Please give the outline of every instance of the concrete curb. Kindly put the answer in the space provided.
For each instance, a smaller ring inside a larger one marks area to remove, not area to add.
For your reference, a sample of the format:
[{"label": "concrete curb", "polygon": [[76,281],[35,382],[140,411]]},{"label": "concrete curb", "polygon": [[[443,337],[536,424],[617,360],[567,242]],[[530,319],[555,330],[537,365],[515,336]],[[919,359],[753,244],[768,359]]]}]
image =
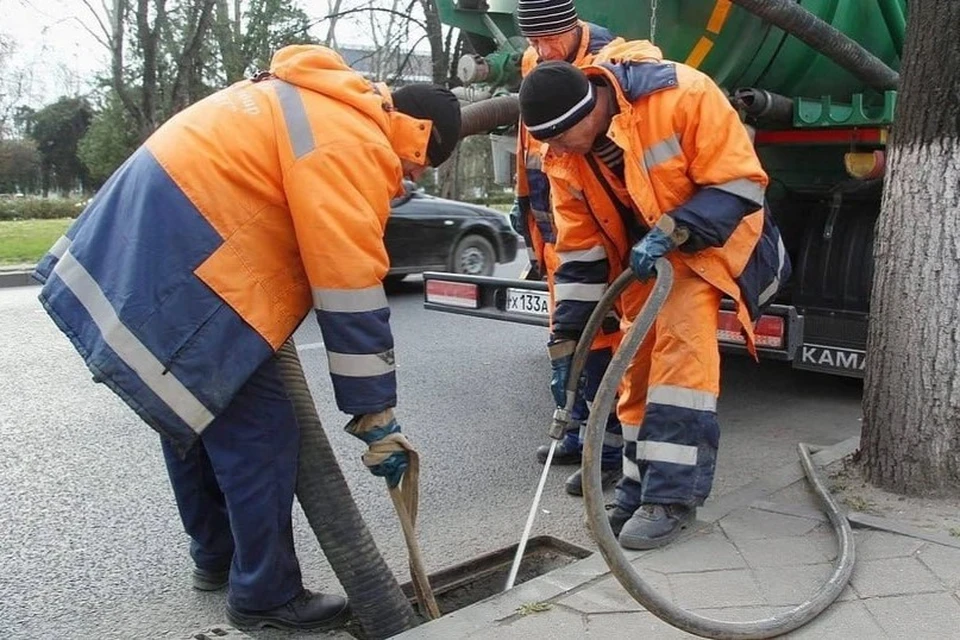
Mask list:
[{"label": "concrete curb", "polygon": [[4,288],[28,286],[39,286],[40,283],[31,276],[33,269],[27,270],[16,270],[4,271],[0,270],[0,288]]}]

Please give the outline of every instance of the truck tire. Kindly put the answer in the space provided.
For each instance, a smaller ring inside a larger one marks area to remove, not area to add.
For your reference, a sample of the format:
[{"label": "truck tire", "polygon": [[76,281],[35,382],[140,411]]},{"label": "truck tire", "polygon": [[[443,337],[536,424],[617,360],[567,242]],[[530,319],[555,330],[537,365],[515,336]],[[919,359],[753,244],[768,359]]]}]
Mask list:
[{"label": "truck tire", "polygon": [[456,246],[451,261],[450,270],[455,273],[470,275],[489,276],[493,274],[496,261],[496,253],[494,247],[488,239],[478,234],[470,234],[461,239]]}]

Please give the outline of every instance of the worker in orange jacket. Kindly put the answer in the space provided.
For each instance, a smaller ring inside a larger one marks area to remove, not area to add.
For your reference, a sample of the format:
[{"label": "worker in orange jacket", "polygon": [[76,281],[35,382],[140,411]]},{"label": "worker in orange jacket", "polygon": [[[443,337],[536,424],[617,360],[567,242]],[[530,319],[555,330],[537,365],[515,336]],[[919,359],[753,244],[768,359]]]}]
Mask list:
[{"label": "worker in orange jacket", "polygon": [[631,363],[622,382],[618,411],[625,438],[624,477],[618,484],[615,504],[607,516],[623,547],[645,550],[671,542],[692,519],[711,491],[719,439],[716,406],[719,390],[718,314],[722,296],[733,299],[751,351],[754,355],[753,324],[790,275],[790,265],[780,235],[766,207],[764,193],[768,181],[745,129],[722,91],[705,74],[683,64],[663,61],[657,48],[644,41],[609,45],[583,70],[564,62],[541,63],[524,81],[520,91],[521,116],[531,135],[549,146],[543,165],[550,181],[558,232],[556,249],[578,257],[561,265],[555,274],[580,287],[578,297],[558,301],[554,322],[555,338],[574,343],[608,284],[628,266],[640,279],[620,296],[626,330],[651,291],[656,260],[664,256],[674,266],[675,282],[650,334]]},{"label": "worker in orange jacket", "polygon": [[[313,308],[320,325],[338,408],[352,417],[346,430],[370,445],[401,431],[393,412],[396,402],[394,351],[387,301],[381,284],[390,263],[382,240],[392,198],[402,191],[401,178],[415,179],[428,166],[444,162],[459,141],[460,105],[448,90],[432,85],[410,85],[392,93],[352,71],[335,51],[319,46],[291,46],[276,52],[269,70],[209,96],[168,120],[118,169],[36,268],[42,305],[75,346],[98,381],[105,383],[161,435],[165,459],[183,525],[191,540],[194,587],[213,591],[228,585],[227,616],[236,626],[317,629],[343,622],[349,609],[345,598],[304,590],[293,542],[291,515],[297,471],[298,427],[275,361],[275,353]],[[407,453],[396,451],[369,469],[396,487],[408,465]]]},{"label": "worker in orange jacket", "polygon": [[[555,244],[556,239],[548,180],[541,168],[542,163],[540,143],[529,135],[521,120],[518,126],[516,201],[514,209],[514,228],[525,238],[533,271],[547,278],[551,327],[558,297],[557,268],[568,256],[556,253]],[[525,78],[538,63],[555,60],[565,60],[577,66],[589,65],[595,54],[615,40],[613,35],[604,28],[579,20],[572,0],[518,0],[517,17],[520,32],[531,44],[522,57],[521,72]],[[558,464],[581,464],[583,427],[589,416],[589,408],[621,336],[618,320],[612,313],[594,343],[584,368],[584,384],[573,413],[573,428],[557,446],[553,461]],[[622,439],[620,422],[613,412],[608,418],[601,460],[602,486],[613,486],[622,475]],[[553,358],[552,394],[557,404],[563,407],[565,391],[558,385],[562,377],[557,369],[570,364],[571,359]],[[578,469],[565,481],[565,490],[572,495],[582,496],[582,472]],[[544,464],[549,450],[548,444],[537,449],[538,460]],[[559,284],[559,296],[563,299],[569,289],[562,280]]]}]

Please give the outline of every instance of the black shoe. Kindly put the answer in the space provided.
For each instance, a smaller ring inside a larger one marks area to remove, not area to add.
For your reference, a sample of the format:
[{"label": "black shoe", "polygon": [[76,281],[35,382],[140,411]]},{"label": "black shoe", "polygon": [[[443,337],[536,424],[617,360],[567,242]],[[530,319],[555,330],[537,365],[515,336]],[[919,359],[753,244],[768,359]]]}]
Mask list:
[{"label": "black shoe", "polygon": [[218,571],[209,571],[198,567],[194,567],[192,577],[193,587],[198,590],[205,591],[217,591],[227,586],[229,577],[229,569]]},{"label": "black shoe", "polygon": [[[575,496],[583,496],[582,479],[582,469],[579,469],[569,476],[565,482],[565,489],[568,494]],[[622,476],[622,466],[609,469],[601,469],[601,475],[602,489],[605,490],[616,484]]]},{"label": "black shoe", "polygon": [[696,508],[677,504],[644,504],[638,509],[624,526],[619,536],[620,545],[626,549],[643,550],[657,548],[665,545],[674,540],[696,517]]},{"label": "black shoe", "polygon": [[[551,463],[562,466],[573,465],[579,465],[581,462],[582,454],[580,449],[575,445],[569,449],[565,446],[568,441],[563,439],[557,446]],[[538,448],[536,453],[538,462],[545,465],[550,448],[550,444],[546,445],[542,445]]]},{"label": "black shoe", "polygon": [[349,602],[342,596],[317,593],[304,589],[301,593],[282,606],[266,611],[247,611],[234,608],[228,603],[226,609],[228,620],[238,628],[255,628],[272,627],[291,630],[306,630],[329,629],[342,625],[349,619]]}]

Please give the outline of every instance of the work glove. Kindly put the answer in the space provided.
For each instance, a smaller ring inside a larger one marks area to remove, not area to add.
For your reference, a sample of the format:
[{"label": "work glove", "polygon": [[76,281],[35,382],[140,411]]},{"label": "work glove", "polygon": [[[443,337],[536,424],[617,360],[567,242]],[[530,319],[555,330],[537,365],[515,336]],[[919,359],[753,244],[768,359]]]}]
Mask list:
[{"label": "work glove", "polygon": [[389,487],[394,488],[398,486],[409,465],[409,455],[407,450],[413,448],[402,434],[400,427],[393,415],[393,411],[389,409],[380,413],[355,416],[344,428],[347,432],[368,444],[369,450],[362,455],[363,461],[373,475],[385,478]]},{"label": "work glove", "polygon": [[663,215],[652,229],[638,242],[633,246],[630,256],[630,267],[640,281],[649,280],[654,274],[656,261],[661,258],[689,237],[688,231],[684,228],[676,225],[672,218],[668,215]]},{"label": "work glove", "polygon": [[553,397],[558,407],[566,407],[566,390],[569,379],[573,353],[576,347],[576,341],[569,339],[558,339],[548,342],[548,353],[550,357],[552,374],[550,386]]}]

